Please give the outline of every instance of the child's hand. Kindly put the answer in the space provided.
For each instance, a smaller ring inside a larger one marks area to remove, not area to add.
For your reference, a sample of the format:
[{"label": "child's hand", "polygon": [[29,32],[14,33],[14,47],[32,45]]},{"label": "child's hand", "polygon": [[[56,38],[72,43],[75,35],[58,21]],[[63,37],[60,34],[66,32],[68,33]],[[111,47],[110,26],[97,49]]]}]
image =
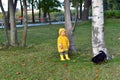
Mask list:
[{"label": "child's hand", "polygon": [[60,43],[59,47],[61,50],[63,48],[61,44]]},{"label": "child's hand", "polygon": [[69,43],[68,45],[68,49],[70,47]]}]

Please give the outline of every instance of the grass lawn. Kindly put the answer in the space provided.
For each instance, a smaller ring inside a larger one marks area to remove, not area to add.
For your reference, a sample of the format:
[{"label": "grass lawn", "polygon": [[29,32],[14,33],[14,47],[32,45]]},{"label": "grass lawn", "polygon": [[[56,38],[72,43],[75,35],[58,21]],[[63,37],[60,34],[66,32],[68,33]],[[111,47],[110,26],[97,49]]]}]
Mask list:
[{"label": "grass lawn", "polygon": [[[83,22],[78,24],[76,28],[75,34],[75,38],[77,50],[77,53],[73,54],[70,55],[71,60],[69,61],[60,61],[59,55],[57,51],[56,44],[56,42],[58,34],[58,29],[64,25],[50,25],[38,27],[29,27],[28,30],[27,45],[29,45],[25,48],[18,47],[18,48],[1,49],[0,52],[0,80],[120,80],[120,31],[120,20],[118,19],[113,19],[111,20],[105,20],[105,40],[108,51],[113,58],[112,60],[108,61],[108,63],[105,63],[100,65],[96,65],[94,64],[90,61],[92,57],[91,42],[91,22]],[[19,28],[18,31],[18,38],[20,43],[21,45],[21,43],[23,28]],[[5,41],[2,28],[1,30],[0,28],[0,42],[4,42]]]}]

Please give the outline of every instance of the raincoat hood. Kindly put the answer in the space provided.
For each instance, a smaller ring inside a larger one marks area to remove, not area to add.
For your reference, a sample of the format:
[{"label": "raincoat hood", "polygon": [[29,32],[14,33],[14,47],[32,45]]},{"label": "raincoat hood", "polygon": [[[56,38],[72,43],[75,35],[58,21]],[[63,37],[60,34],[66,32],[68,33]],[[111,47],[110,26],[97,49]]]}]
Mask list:
[{"label": "raincoat hood", "polygon": [[60,28],[59,30],[59,34],[60,36],[62,31],[66,31],[65,28]]}]

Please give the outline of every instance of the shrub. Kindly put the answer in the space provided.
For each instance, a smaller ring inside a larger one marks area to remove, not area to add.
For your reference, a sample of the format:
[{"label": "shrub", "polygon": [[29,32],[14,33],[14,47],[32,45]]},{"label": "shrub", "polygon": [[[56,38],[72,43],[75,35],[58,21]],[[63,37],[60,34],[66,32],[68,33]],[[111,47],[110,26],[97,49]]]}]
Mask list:
[{"label": "shrub", "polygon": [[120,18],[120,11],[118,10],[108,10],[104,12],[105,18]]}]

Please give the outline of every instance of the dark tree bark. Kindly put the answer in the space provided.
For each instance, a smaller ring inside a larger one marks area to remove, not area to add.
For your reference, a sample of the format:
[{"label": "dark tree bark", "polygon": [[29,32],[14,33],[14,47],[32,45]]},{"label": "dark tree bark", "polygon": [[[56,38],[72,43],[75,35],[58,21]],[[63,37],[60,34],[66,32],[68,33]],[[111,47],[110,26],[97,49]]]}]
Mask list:
[{"label": "dark tree bark", "polygon": [[82,3],[80,3],[80,18],[82,21]]},{"label": "dark tree bark", "polygon": [[45,10],[43,13],[44,22],[47,22],[47,12]]},{"label": "dark tree bark", "polygon": [[35,23],[34,11],[34,0],[32,0],[32,22]]},{"label": "dark tree bark", "polygon": [[7,17],[7,29],[10,30],[10,17],[9,6],[9,0],[8,2],[8,6]]},{"label": "dark tree bark", "polygon": [[89,14],[89,7],[91,3],[91,0],[85,0],[84,6],[84,10],[82,16],[82,20],[84,21],[88,20]]},{"label": "dark tree bark", "polygon": [[51,17],[49,12],[48,14],[49,24],[51,24]]},{"label": "dark tree bark", "polygon": [[14,7],[16,13],[16,11],[17,1],[19,0],[15,0],[13,4],[14,4]]},{"label": "dark tree bark", "polygon": [[[41,8],[40,6],[39,9],[39,18],[40,20],[39,20],[41,23]],[[41,5],[40,2],[41,4],[40,0],[39,1],[39,5],[42,6]]]},{"label": "dark tree bark", "polygon": [[21,20],[21,25],[23,22],[23,9],[22,0],[20,0],[21,10],[21,15],[22,19]]}]

